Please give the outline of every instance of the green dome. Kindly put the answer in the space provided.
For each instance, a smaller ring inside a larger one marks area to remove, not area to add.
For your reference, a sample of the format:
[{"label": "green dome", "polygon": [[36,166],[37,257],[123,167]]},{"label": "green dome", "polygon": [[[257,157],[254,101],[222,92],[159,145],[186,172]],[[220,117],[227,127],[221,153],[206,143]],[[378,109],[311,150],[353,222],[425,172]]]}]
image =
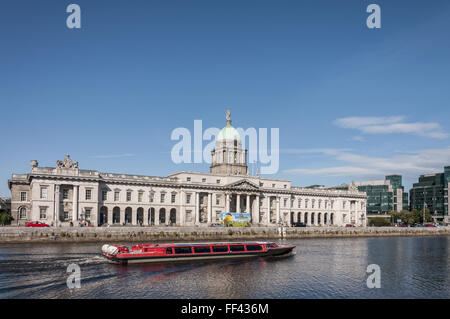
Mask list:
[{"label": "green dome", "polygon": [[229,125],[228,125],[222,129],[219,133],[217,137],[217,140],[236,140],[240,141],[240,136],[238,132],[233,126]]}]

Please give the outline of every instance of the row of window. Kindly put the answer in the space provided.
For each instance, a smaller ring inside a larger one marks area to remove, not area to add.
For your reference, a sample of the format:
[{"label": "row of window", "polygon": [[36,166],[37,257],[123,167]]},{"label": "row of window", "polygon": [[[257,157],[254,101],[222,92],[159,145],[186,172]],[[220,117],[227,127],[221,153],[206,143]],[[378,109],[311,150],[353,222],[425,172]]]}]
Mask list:
[{"label": "row of window", "polygon": [[234,252],[257,251],[262,251],[263,249],[261,245],[232,245],[228,246],[224,245],[222,246],[205,246],[183,247],[179,247],[171,248],[167,248],[166,251],[167,254],[184,254],[201,253],[199,254],[206,253],[223,253]]},{"label": "row of window", "polygon": [[[92,189],[85,189],[85,200],[92,200]],[[47,187],[41,187],[41,199],[47,198]],[[126,201],[131,203],[132,199],[132,191],[126,191]],[[102,192],[102,200],[104,201],[108,200],[108,191],[104,190]],[[119,201],[120,195],[120,191],[116,190],[114,193],[114,201]],[[144,192],[139,190],[138,195],[138,202],[143,202],[143,198]],[[325,209],[328,208],[328,204],[330,203],[332,209],[334,209],[334,201],[329,202],[324,200]],[[63,199],[68,199],[68,189],[63,189]],[[165,193],[160,193],[160,203],[165,203]],[[186,194],[186,204],[191,204],[191,194]],[[21,201],[26,201],[27,196],[26,192],[21,192]],[[172,193],[170,202],[173,204],[176,202],[176,194]],[[149,202],[152,203],[154,202],[154,194],[152,191],[149,195]],[[216,205],[220,205],[220,195],[216,195]],[[309,199],[304,200],[305,208],[309,208]],[[312,199],[311,202],[311,208],[315,208],[316,200]],[[345,209],[347,205],[347,201],[342,201],[342,209]],[[283,205],[287,208],[288,198],[284,198]],[[322,200],[318,200],[318,209],[322,208]],[[299,197],[298,202],[298,208],[301,208],[302,201]],[[295,206],[294,205],[294,201],[295,200],[291,199],[291,207]],[[203,204],[203,197],[200,197],[200,204]],[[361,201],[361,209],[364,209],[363,204]],[[262,199],[259,204],[262,206]]]},{"label": "row of window", "polygon": [[[39,218],[42,219],[47,219],[47,207],[40,207],[39,212]],[[21,207],[19,210],[19,219],[27,219],[27,212],[25,207]],[[91,209],[89,208],[85,208],[84,211],[84,215],[86,220],[90,220],[91,214]],[[63,218],[64,220],[68,220],[69,219],[69,215],[68,211],[64,211],[63,214]]]}]

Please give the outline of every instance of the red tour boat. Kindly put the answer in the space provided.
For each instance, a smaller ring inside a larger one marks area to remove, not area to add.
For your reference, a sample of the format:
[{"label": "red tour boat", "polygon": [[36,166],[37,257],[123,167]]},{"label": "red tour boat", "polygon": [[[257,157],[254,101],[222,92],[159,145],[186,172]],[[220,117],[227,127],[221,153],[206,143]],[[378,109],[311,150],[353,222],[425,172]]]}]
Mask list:
[{"label": "red tour boat", "polygon": [[131,247],[131,251],[127,246],[121,245],[102,245],[102,255],[112,262],[123,264],[145,262],[166,262],[191,260],[219,259],[261,257],[286,255],[292,252],[294,245],[278,245],[273,242],[226,242],[222,243],[180,243],[148,244],[135,245]]}]

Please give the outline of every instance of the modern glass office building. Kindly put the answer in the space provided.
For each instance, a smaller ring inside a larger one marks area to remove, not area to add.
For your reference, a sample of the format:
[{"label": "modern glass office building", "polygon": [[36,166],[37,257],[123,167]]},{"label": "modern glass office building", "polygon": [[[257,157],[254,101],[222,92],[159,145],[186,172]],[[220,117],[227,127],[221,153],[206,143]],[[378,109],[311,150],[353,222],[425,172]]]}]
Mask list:
[{"label": "modern glass office building", "polygon": [[422,210],[424,207],[429,209],[432,215],[435,220],[449,222],[448,212],[449,210],[448,195],[448,191],[450,180],[450,166],[446,166],[443,173],[421,175],[417,183],[414,183],[412,188],[410,191],[410,204],[412,209]]},{"label": "modern glass office building", "polygon": [[[358,182],[354,183],[358,190],[367,193],[367,215],[384,215],[388,214],[392,211],[399,211],[409,208],[408,203],[408,193],[404,191],[404,187],[402,184],[402,175],[389,175],[383,180],[377,180]],[[334,188],[338,189],[348,189],[349,185],[344,184]]]}]

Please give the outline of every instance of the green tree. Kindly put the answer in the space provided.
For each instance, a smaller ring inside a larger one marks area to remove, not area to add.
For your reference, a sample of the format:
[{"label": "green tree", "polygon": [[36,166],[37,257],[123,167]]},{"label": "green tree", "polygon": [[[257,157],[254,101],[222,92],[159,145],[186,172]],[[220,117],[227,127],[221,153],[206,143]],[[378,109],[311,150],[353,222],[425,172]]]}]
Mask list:
[{"label": "green tree", "polygon": [[369,226],[381,227],[384,226],[390,226],[391,224],[391,223],[387,218],[381,217],[371,217],[369,220]]},{"label": "green tree", "polygon": [[[414,210],[410,211],[406,210],[403,210],[399,212],[393,211],[392,210],[390,214],[393,223],[397,223],[397,220],[400,219],[402,223],[408,224],[409,225],[417,223],[424,223],[423,218],[423,210],[417,211],[419,210]],[[432,221],[432,218],[429,210],[427,208],[425,211],[425,222]]]},{"label": "green tree", "polygon": [[4,203],[0,203],[0,225],[4,226],[6,225],[10,225],[11,223],[14,219],[11,215],[7,213],[6,205]]}]

